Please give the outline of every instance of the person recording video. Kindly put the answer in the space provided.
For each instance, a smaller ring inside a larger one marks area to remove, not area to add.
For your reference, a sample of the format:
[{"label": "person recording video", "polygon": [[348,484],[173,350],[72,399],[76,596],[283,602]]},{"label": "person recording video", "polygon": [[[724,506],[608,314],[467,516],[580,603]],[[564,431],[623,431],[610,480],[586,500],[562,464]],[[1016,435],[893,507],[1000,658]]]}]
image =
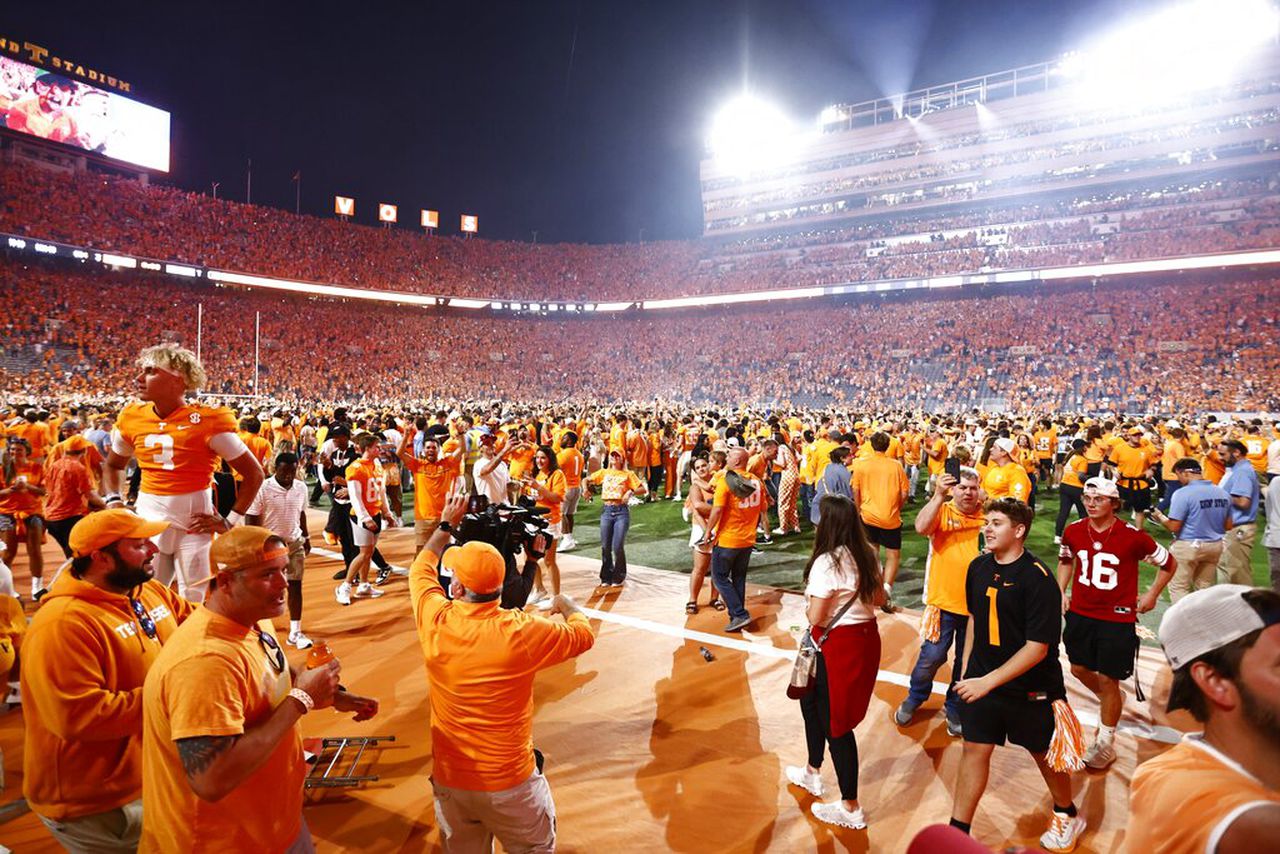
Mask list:
[{"label": "person recording video", "polygon": [[[559,594],[552,598],[550,613],[564,616],[563,623],[538,615],[500,607],[507,567],[503,554],[491,544],[475,539],[460,545],[453,543],[453,531],[462,523],[469,503],[464,493],[453,493],[444,507],[441,524],[412,565],[409,577],[411,602],[429,680],[435,806],[444,851],[490,850],[495,836],[506,850],[553,851],[556,843],[555,805],[532,740],[533,684],[537,672],[577,656],[594,646],[595,638],[587,619],[569,597]],[[449,598],[440,580],[441,568],[451,574]]]}]

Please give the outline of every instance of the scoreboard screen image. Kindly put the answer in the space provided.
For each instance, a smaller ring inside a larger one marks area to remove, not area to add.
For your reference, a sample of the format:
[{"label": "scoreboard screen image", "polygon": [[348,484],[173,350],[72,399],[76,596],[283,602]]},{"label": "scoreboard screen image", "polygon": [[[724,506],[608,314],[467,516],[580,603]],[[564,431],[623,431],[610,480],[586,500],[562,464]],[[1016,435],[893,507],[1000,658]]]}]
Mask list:
[{"label": "scoreboard screen image", "polygon": [[0,127],[59,143],[152,170],[169,171],[170,143],[170,116],[168,112],[55,72],[0,55]]}]

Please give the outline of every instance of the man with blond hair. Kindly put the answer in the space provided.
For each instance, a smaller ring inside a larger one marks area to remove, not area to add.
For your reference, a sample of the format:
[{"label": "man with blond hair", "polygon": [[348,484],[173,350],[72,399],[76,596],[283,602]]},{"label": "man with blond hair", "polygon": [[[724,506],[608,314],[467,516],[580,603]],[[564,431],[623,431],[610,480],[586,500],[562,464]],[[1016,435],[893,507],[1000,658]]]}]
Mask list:
[{"label": "man with blond hair", "polygon": [[[139,399],[125,406],[117,420],[103,474],[103,497],[108,507],[121,506],[121,480],[130,457],[135,457],[142,476],[135,511],[144,518],[172,523],[156,537],[155,577],[166,585],[176,578],[180,595],[197,602],[203,598],[203,590],[194,583],[208,577],[208,551],[213,533],[226,532],[242,521],[264,479],[262,467],[237,434],[237,419],[230,409],[186,401],[186,396],[206,383],[205,371],[193,353],[172,343],[145,348],[138,359],[137,391]],[[225,518],[215,512],[210,487],[221,457],[242,479],[233,509]]]}]

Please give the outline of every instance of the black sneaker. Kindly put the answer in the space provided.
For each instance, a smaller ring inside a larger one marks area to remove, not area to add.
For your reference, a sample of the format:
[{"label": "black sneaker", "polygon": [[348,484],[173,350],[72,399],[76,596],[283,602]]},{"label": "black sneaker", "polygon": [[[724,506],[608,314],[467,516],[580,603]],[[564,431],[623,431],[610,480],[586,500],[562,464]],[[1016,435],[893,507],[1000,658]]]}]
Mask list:
[{"label": "black sneaker", "polygon": [[958,717],[947,716],[946,723],[948,735],[952,737],[959,738],[963,736],[962,725]]},{"label": "black sneaker", "polygon": [[375,580],[375,584],[379,586],[383,585],[390,577],[392,573],[390,567],[379,569],[376,574]]},{"label": "black sneaker", "polygon": [[756,543],[760,545],[769,545],[773,544],[774,540],[771,536],[767,535],[763,537],[757,537]]},{"label": "black sneaker", "polygon": [[336,571],[332,576],[333,580],[343,580],[346,576],[348,571],[345,567]]}]

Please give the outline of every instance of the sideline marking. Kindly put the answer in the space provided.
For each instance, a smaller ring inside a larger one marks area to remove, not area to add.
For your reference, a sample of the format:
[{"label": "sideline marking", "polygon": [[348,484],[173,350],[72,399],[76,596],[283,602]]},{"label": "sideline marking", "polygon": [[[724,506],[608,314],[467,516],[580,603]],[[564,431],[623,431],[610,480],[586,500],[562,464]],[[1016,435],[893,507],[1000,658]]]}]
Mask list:
[{"label": "sideline marking", "polygon": [[[590,607],[580,606],[581,611],[590,618],[681,640],[707,644],[774,659],[793,661],[796,651],[779,648],[766,640],[750,641],[695,630]],[[1173,728],[1121,720],[1116,730],[1129,733],[1136,737],[1168,744],[1178,744],[1184,734]],[[877,670],[877,681],[909,688],[910,676],[893,671]],[[1075,710],[1076,715],[1082,725],[1097,727],[1099,720],[1096,712]],[[342,554],[326,549],[312,547],[311,554],[341,560]],[[945,697],[949,685],[934,681],[930,693]],[[391,564],[393,569],[403,570],[406,568]]]}]

